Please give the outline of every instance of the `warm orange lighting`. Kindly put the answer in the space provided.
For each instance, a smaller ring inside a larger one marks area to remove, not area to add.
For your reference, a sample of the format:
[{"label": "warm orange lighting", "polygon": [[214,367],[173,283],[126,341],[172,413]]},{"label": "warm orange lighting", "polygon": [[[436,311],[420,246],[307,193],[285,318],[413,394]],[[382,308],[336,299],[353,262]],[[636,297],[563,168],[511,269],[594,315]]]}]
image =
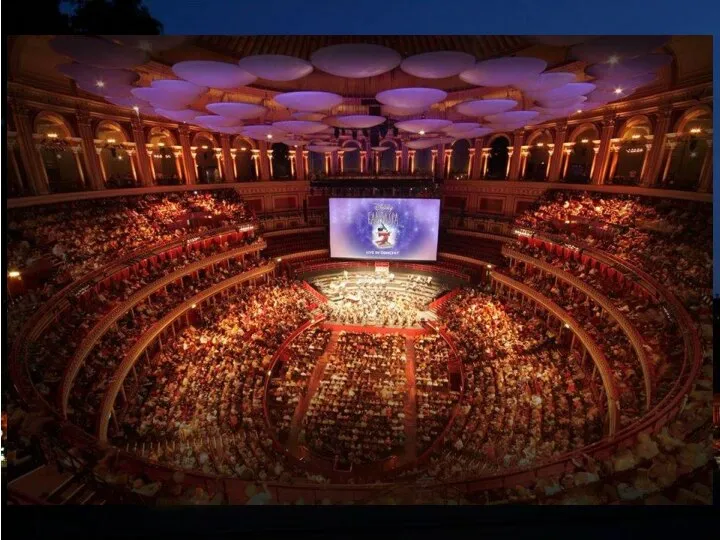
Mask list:
[{"label": "warm orange lighting", "polygon": [[536,146],[539,147],[543,147],[544,145],[544,143],[542,142],[538,142]]},{"label": "warm orange lighting", "polygon": [[201,148],[204,149],[208,149],[208,145],[202,145]]},{"label": "warm orange lighting", "polygon": [[21,274],[19,271],[15,270],[12,270],[7,273],[8,277],[11,278],[16,279],[14,278],[19,278]]},{"label": "warm orange lighting", "polygon": [[111,144],[114,144],[116,141],[117,140],[113,138],[109,138],[108,140],[107,138],[107,142]]},{"label": "warm orange lighting", "polygon": [[58,134],[56,133],[48,133],[47,136],[49,138],[58,138]]},{"label": "warm orange lighting", "polygon": [[420,130],[419,133],[421,135],[425,135],[425,131],[424,130]]},{"label": "warm orange lighting", "polygon": [[587,139],[583,139],[582,138],[581,143],[587,143],[590,141]]},{"label": "warm orange lighting", "polygon": [[490,269],[492,269],[492,265],[491,264],[487,264],[487,268]]},{"label": "warm orange lighting", "polygon": [[632,134],[632,139],[637,139],[641,138],[641,135],[639,134],[634,134],[633,136]]},{"label": "warm orange lighting", "polygon": [[696,128],[692,128],[690,131],[691,134],[697,134],[702,132],[701,128],[697,127]]},{"label": "warm orange lighting", "polygon": [[583,110],[579,109],[575,112],[577,113],[581,113],[582,111]]},{"label": "warm orange lighting", "polygon": [[270,139],[274,138],[273,137],[272,134],[267,134],[267,138]]},{"label": "warm orange lighting", "polygon": [[565,325],[564,325],[566,329],[569,329],[570,327],[570,325],[566,323]]},{"label": "warm orange lighting", "polygon": [[245,147],[241,147],[241,151],[247,151],[247,148]]},{"label": "warm orange lighting", "polygon": [[278,257],[276,260],[277,263],[279,263],[283,260],[282,259]]},{"label": "warm orange lighting", "polygon": [[196,308],[196,304],[194,302],[191,306],[191,308],[195,309]]},{"label": "warm orange lighting", "polygon": [[569,220],[565,220],[565,224],[570,224],[570,221]]},{"label": "warm orange lighting", "polygon": [[138,105],[134,105],[132,108],[136,113],[140,113],[139,112],[140,109]]},{"label": "warm orange lighting", "polygon": [[159,147],[164,147],[165,145],[166,144],[162,142],[158,142],[157,145]]}]

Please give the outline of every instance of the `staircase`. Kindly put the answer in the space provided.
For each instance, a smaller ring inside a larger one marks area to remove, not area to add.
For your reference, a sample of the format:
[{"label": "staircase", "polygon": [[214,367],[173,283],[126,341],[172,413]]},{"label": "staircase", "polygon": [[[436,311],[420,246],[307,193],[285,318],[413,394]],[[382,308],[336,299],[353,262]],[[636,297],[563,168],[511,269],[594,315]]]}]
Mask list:
[{"label": "staircase", "polygon": [[105,504],[105,500],[97,494],[93,487],[83,478],[70,472],[62,472],[53,465],[45,464],[8,483],[7,488],[7,498],[8,504],[30,505],[100,505]]}]

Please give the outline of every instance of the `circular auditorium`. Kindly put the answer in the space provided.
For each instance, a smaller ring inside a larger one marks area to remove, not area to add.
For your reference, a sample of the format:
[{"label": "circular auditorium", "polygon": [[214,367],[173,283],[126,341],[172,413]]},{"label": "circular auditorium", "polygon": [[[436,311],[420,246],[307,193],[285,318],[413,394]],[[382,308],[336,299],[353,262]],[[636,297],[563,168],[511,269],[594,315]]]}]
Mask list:
[{"label": "circular auditorium", "polygon": [[699,36],[192,36],[14,36],[7,41],[9,59],[5,225],[6,311],[2,429],[3,475],[9,504],[79,505],[408,504],[710,504],[712,453],[712,38]]}]

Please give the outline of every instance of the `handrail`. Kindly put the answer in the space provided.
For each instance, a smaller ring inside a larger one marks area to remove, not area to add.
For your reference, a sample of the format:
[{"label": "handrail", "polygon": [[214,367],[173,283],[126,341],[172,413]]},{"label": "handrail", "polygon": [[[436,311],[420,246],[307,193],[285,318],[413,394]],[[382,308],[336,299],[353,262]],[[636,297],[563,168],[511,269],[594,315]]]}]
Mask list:
[{"label": "handrail", "polygon": [[539,268],[568,283],[598,304],[616,320],[626,335],[639,361],[643,374],[646,396],[645,410],[651,409],[653,389],[651,370],[643,345],[643,341],[638,331],[630,322],[610,301],[606,296],[572,275],[544,261],[517,251],[507,246],[503,246],[501,253],[505,256]]},{"label": "handrail", "polygon": [[259,239],[252,244],[204,258],[167,275],[138,290],[126,300],[106,314],[89,332],[76,350],[70,362],[66,367],[62,382],[59,402],[62,416],[67,418],[67,411],[71,390],[76,377],[85,360],[95,346],[97,341],[103,336],[112,325],[138,304],[169,284],[190,274],[219,262],[262,249],[266,247],[265,240]]},{"label": "handrail", "polygon": [[298,227],[287,229],[276,230],[270,231],[263,231],[262,235],[264,238],[268,238],[295,235],[304,233],[319,232],[323,232],[327,230],[327,228],[323,226],[312,226],[308,227]]},{"label": "handrail", "polygon": [[101,443],[106,443],[110,415],[121,386],[130,370],[143,352],[161,333],[177,319],[193,308],[191,306],[199,304],[231,287],[275,271],[276,264],[271,262],[264,266],[244,272],[221,282],[195,295],[178,306],[143,333],[132,348],[128,351],[110,380],[103,399],[99,415],[98,428],[98,438]]},{"label": "handrail", "polygon": [[569,327],[586,348],[598,369],[602,379],[606,395],[609,418],[609,430],[608,434],[611,440],[616,432],[618,404],[618,398],[617,387],[606,357],[596,342],[578,323],[570,314],[550,299],[524,284],[496,271],[491,271],[491,278],[507,286],[512,288],[541,305]]}]

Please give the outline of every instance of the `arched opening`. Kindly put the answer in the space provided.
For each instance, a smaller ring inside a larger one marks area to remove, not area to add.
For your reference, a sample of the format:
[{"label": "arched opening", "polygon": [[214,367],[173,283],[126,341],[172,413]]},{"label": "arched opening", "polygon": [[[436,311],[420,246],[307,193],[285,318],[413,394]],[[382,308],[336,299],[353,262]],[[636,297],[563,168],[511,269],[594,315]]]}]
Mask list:
[{"label": "arched opening", "polygon": [[359,174],[361,170],[360,160],[361,162],[360,149],[361,147],[358,141],[349,141],[342,146],[344,151],[343,156],[343,171],[348,174]]},{"label": "arched opening", "polygon": [[502,136],[494,139],[490,145],[490,154],[488,160],[486,179],[505,179],[507,176],[507,168],[509,161],[509,154],[508,150],[511,142],[506,137]]},{"label": "arched opening", "polygon": [[101,151],[99,155],[107,187],[112,188],[135,186],[136,181],[135,174],[131,156],[122,144],[128,142],[124,131],[121,126],[113,122],[102,121],[96,129],[96,139],[101,141],[100,145]]},{"label": "arched opening", "polygon": [[308,157],[308,165],[309,171],[311,175],[320,176],[326,175],[325,166],[325,153],[321,152],[310,151]]},{"label": "arched opening", "polygon": [[459,139],[453,143],[452,150],[450,168],[450,177],[457,180],[462,179],[467,179],[470,157],[470,142],[466,139]]},{"label": "arched opening", "polygon": [[712,148],[708,144],[711,140],[711,132],[713,128],[712,117],[709,113],[703,112],[685,120],[682,124],[682,130],[677,133],[675,138],[671,143],[668,157],[666,163],[667,173],[664,177],[663,186],[671,189],[690,190],[697,190],[704,167],[709,167],[712,156]]},{"label": "arched opening", "polygon": [[292,178],[289,151],[289,147],[284,143],[280,142],[272,143],[272,178],[276,180],[288,180]]},{"label": "arched opening", "polygon": [[197,172],[198,183],[203,184],[221,183],[222,179],[220,174],[218,158],[215,149],[215,143],[208,135],[202,134],[198,134],[195,139]]},{"label": "arched opening", "polygon": [[48,113],[41,113],[36,117],[34,128],[35,134],[39,135],[39,147],[49,192],[54,193],[71,192],[85,189],[85,183],[86,173],[79,157],[79,145],[69,140],[74,135],[67,121],[59,115]]},{"label": "arched opening", "polygon": [[415,158],[416,164],[415,169],[416,173],[423,175],[432,175],[432,148],[427,148],[423,149],[419,149],[416,151]]},{"label": "arched opening", "polygon": [[525,161],[521,173],[521,179],[532,181],[545,181],[547,178],[550,159],[549,146],[552,142],[552,138],[546,130],[536,136],[529,139],[529,146],[526,151]]},{"label": "arched opening", "polygon": [[181,174],[179,170],[178,161],[180,152],[173,149],[175,142],[171,134],[166,130],[159,128],[153,128],[150,134],[149,142],[152,146],[151,164],[154,174],[156,184],[161,185],[177,185],[181,183]]},{"label": "arched opening", "polygon": [[[574,183],[585,183],[589,182],[593,172],[593,165],[596,158],[595,145],[594,141],[599,138],[599,134],[596,128],[591,124],[583,127],[577,131],[571,141],[575,143],[569,156],[569,160],[566,171],[563,177],[567,182]],[[563,149],[556,149],[559,153]]]},{"label": "arched opening", "polygon": [[255,163],[252,157],[252,144],[248,141],[240,137],[238,137],[234,140],[233,147],[236,150],[234,158],[236,170],[236,177],[238,182],[252,181],[257,180],[258,176],[256,170]]},{"label": "arched opening", "polygon": [[388,148],[387,150],[380,152],[380,159],[379,168],[381,174],[391,174],[396,172],[396,153],[395,155],[396,147],[391,141],[382,141],[379,146]]},{"label": "arched opening", "polygon": [[610,182],[614,184],[631,185],[638,184],[646,161],[650,144],[648,138],[652,133],[652,126],[645,117],[636,120],[630,119],[627,123],[621,135],[621,139],[616,146],[617,155],[615,164],[611,171]]}]

